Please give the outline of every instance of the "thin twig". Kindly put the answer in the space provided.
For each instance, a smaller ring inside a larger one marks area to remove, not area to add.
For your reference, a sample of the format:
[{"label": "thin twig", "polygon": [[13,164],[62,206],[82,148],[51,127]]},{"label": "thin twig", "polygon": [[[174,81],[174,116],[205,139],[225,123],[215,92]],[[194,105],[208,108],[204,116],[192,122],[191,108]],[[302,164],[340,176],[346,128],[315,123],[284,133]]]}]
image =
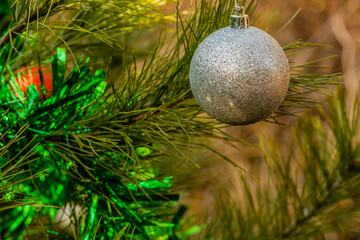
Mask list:
[{"label": "thin twig", "polygon": [[[23,31],[26,27],[26,23],[28,19],[26,16],[24,17],[2,37],[0,39],[0,49],[2,48],[9,43],[11,39],[15,39],[18,35],[19,34],[13,34],[14,32],[19,33]],[[38,19],[40,17],[42,17],[42,15],[38,16],[38,12],[42,13],[41,12],[41,11],[44,6],[43,2],[37,9],[37,10],[32,13],[29,19],[29,22],[31,22]]]}]

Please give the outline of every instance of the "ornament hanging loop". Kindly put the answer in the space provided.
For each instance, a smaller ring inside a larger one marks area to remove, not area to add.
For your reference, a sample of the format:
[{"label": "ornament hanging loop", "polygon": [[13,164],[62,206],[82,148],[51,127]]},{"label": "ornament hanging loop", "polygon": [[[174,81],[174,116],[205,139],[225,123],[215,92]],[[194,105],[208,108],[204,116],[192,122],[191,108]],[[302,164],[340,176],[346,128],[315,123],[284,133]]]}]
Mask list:
[{"label": "ornament hanging loop", "polygon": [[245,8],[242,6],[241,1],[242,0],[235,0],[235,5],[233,13],[230,17],[230,27],[236,29],[241,29],[246,28],[250,26],[249,20],[249,16],[246,14],[245,13]]},{"label": "ornament hanging loop", "polygon": [[242,5],[242,4],[241,0],[235,0],[235,7],[241,7]]}]

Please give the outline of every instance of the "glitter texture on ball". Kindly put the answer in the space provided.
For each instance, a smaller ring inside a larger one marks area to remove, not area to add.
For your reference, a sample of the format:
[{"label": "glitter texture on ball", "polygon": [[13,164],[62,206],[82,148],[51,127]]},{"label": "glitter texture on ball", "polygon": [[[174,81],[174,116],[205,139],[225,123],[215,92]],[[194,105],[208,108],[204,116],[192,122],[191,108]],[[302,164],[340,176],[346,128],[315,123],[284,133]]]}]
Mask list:
[{"label": "glitter texture on ball", "polygon": [[278,42],[271,36],[265,32],[255,27],[241,28],[239,29],[235,28],[225,27],[209,35],[198,47],[191,61],[189,77],[190,79],[190,85],[194,96],[201,108],[212,117],[221,122],[233,125],[244,125],[254,123],[264,119],[276,110],[282,102],[287,92],[290,79],[290,69],[287,57]]}]

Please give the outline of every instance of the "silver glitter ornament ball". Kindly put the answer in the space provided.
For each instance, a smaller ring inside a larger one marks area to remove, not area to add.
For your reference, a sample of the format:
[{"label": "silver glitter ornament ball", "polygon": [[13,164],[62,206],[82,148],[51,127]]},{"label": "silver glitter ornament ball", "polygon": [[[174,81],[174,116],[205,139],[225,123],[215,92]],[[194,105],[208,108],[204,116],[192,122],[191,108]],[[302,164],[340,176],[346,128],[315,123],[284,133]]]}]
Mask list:
[{"label": "silver glitter ornament ball", "polygon": [[191,89],[196,100],[203,110],[211,116],[221,122],[236,125],[244,125],[254,123],[264,119],[276,110],[282,102],[287,92],[290,79],[290,69],[288,60],[282,48],[276,40],[264,31],[254,27],[245,27],[241,26],[237,28],[229,27],[223,28],[211,34],[199,45],[192,59],[189,73]]}]

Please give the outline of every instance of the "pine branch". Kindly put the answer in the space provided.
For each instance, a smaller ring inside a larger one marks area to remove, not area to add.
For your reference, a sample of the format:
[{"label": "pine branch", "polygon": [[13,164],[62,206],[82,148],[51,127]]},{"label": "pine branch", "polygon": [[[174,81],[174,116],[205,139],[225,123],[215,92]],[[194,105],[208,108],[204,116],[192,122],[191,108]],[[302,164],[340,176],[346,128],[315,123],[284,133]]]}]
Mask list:
[{"label": "pine branch", "polygon": [[327,193],[327,194],[324,198],[323,200],[322,200],[318,203],[314,207],[306,216],[296,220],[296,221],[293,226],[282,234],[281,239],[287,239],[295,232],[303,227],[316,216],[319,210],[325,207],[328,207],[328,205],[327,201],[331,196],[333,193],[333,191],[331,191]]},{"label": "pine branch", "polygon": [[182,98],[180,99],[179,99],[174,102],[167,105],[162,106],[159,110],[157,110],[152,113],[148,115],[149,114],[143,114],[136,117],[132,119],[125,123],[125,125],[130,125],[142,120],[149,119],[150,119],[161,113],[164,109],[168,109],[178,105],[180,103],[184,101],[185,99],[186,98]]},{"label": "pine branch", "polygon": [[[31,124],[26,139],[37,134],[38,152],[34,153],[40,158],[31,167],[32,172],[39,173],[47,167],[50,177],[27,184],[23,194],[36,196],[51,205],[64,206],[70,201],[78,202],[90,216],[85,219],[85,227],[76,230],[76,234],[91,239],[98,228],[107,233],[121,231],[131,224],[134,228],[134,238],[143,239],[154,238],[153,233],[170,232],[167,237],[174,237],[175,226],[171,223],[171,207],[178,198],[172,192],[171,176],[163,176],[161,172],[166,156],[184,162],[193,161],[191,156],[201,150],[213,151],[225,160],[235,165],[233,161],[220,152],[210,146],[210,140],[219,139],[234,147],[235,143],[249,144],[222,131],[223,125],[215,121],[205,121],[197,116],[201,111],[189,92],[188,73],[191,57],[201,41],[211,33],[227,25],[233,1],[206,2],[201,0],[196,6],[192,15],[185,20],[178,11],[177,26],[174,34],[166,38],[164,33],[145,60],[121,46],[134,46],[132,40],[127,39],[128,35],[136,35],[136,29],[154,28],[160,23],[164,23],[161,16],[156,20],[149,16],[158,2],[149,1],[144,8],[144,1],[87,1],[58,1],[58,7],[50,9],[43,7],[42,13],[46,12],[54,18],[36,28],[32,24],[28,25],[30,30],[21,53],[25,56],[17,59],[28,65],[35,52],[39,56],[37,60],[42,85],[41,90],[45,89],[41,67],[43,63],[52,71],[53,89],[50,96],[40,97],[47,91],[40,91],[33,85],[25,95],[12,69],[19,69],[14,55],[0,59],[8,68],[2,79],[11,79],[10,84],[4,84],[0,89],[1,107],[11,107],[11,121],[6,124],[18,128],[23,124]],[[287,98],[287,104],[310,108],[311,99],[304,97],[304,92],[316,91],[334,82],[336,77],[299,73],[292,76],[290,92]],[[9,235],[19,232],[23,233],[30,226],[23,224],[16,229],[10,225],[15,222],[22,222],[21,217],[26,214],[27,222],[44,217],[51,219],[57,213],[50,209],[45,214],[32,211],[11,212],[12,220],[2,226],[1,232],[5,232]],[[114,70],[116,79],[109,90],[105,86],[113,75],[107,75],[97,67],[105,68],[103,59],[115,54],[120,54],[121,67]],[[64,46],[74,50],[74,60],[79,55],[92,56],[93,60],[77,61],[80,71],[67,69],[72,63],[67,63],[66,51],[57,47]],[[97,46],[99,54],[73,49],[79,46],[79,38],[84,46]],[[252,0],[248,2],[247,12],[253,12],[258,1]],[[303,48],[307,44],[296,42],[285,49]],[[28,1],[20,1],[15,4],[24,14],[27,10],[21,4]],[[119,38],[124,40],[117,48],[112,48]],[[62,20],[55,17],[68,14],[68,20]],[[25,22],[15,31],[24,30]],[[309,63],[301,68],[311,67],[314,63]],[[100,62],[94,68],[93,59]],[[19,148],[14,148],[11,152],[18,152]],[[101,218],[108,220],[100,223]],[[214,22],[209,24],[209,18]]]},{"label": "pine branch", "polygon": [[[351,232],[359,233],[357,225],[360,221],[358,214],[360,207],[358,200],[360,193],[360,168],[356,165],[360,152],[360,143],[357,135],[360,124],[360,99],[357,99],[353,106],[347,107],[346,96],[342,90],[336,96],[328,98],[328,107],[323,105],[320,116],[312,117],[306,114],[295,128],[294,135],[296,142],[296,149],[286,146],[286,148],[291,150],[288,157],[282,155],[283,151],[276,147],[273,139],[263,140],[262,148],[267,167],[266,174],[259,172],[255,173],[263,184],[253,184],[246,178],[240,176],[241,187],[243,199],[233,197],[233,193],[227,189],[222,189],[218,191],[220,195],[216,195],[216,207],[214,219],[210,224],[205,234],[223,239],[297,239],[324,238],[330,233],[339,232],[339,238],[344,239],[351,238]],[[299,178],[304,180],[299,182]]]},{"label": "pine branch", "polygon": [[0,139],[2,143],[0,146],[0,177],[1,181],[0,188],[0,213],[8,211],[18,207],[26,206],[35,204],[38,199],[31,197],[27,199],[22,197],[21,188],[21,184],[30,183],[34,179],[38,178],[45,173],[42,172],[32,173],[28,177],[29,170],[26,169],[26,166],[35,161],[34,155],[31,148],[29,147],[34,141],[34,139],[27,143],[23,149],[18,153],[9,152],[10,149],[21,142],[28,126],[22,126],[13,138],[9,139],[9,135],[13,132],[11,129],[6,129],[2,127],[4,123],[4,118],[7,118],[8,111],[4,111],[0,119]]}]

